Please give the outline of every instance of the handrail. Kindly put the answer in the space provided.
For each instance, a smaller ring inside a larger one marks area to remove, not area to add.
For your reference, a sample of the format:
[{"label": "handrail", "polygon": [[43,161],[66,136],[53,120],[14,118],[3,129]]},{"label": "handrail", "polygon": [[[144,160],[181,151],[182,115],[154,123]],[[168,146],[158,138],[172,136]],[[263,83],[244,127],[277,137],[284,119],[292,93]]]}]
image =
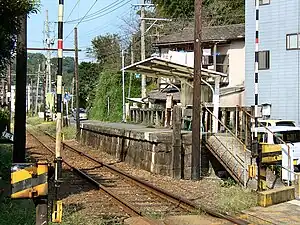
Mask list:
[{"label": "handrail", "polygon": [[242,146],[243,144],[244,150],[245,151],[246,151],[250,153],[251,153],[251,152],[241,140],[235,136],[235,134],[231,131],[230,130],[221,120],[214,115],[213,114],[207,107],[207,106],[204,105],[206,104],[203,104],[204,108],[215,118],[216,118],[219,123],[235,138]]},{"label": "handrail", "polygon": [[[282,142],[282,144],[286,146],[288,150],[288,167],[291,167],[292,166],[291,159],[290,150],[290,146],[284,141],[279,137],[275,135],[275,133],[271,131],[268,127],[261,123],[262,122],[257,121],[258,123],[268,131],[277,139],[281,142]],[[253,116],[241,107],[242,106],[237,105],[238,108],[243,112],[251,118],[254,119],[256,118]],[[289,174],[289,179],[290,177],[291,175]],[[289,173],[292,173],[290,171],[289,171]],[[289,183],[290,179],[288,181]],[[283,166],[282,168],[284,168]]]},{"label": "handrail", "polygon": [[[273,132],[266,126],[260,122],[258,121],[259,124],[272,134],[273,134],[273,136],[281,142],[288,147],[289,147],[289,145],[279,137],[275,135],[275,133]],[[248,112],[241,107],[242,106],[237,105],[237,107],[241,109],[241,111],[242,111],[247,115],[253,119],[255,119],[255,117],[253,116]]]}]

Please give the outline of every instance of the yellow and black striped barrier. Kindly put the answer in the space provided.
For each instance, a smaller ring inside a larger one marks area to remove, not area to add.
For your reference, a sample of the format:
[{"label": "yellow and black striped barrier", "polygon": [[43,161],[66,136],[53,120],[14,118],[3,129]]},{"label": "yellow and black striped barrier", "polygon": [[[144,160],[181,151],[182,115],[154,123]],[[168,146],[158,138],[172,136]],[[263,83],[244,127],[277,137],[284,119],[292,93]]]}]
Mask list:
[{"label": "yellow and black striped barrier", "polygon": [[40,161],[36,164],[30,163],[17,163],[12,165],[11,172],[11,198],[16,199],[22,198],[23,199],[33,198],[40,197],[48,195],[48,161]]}]

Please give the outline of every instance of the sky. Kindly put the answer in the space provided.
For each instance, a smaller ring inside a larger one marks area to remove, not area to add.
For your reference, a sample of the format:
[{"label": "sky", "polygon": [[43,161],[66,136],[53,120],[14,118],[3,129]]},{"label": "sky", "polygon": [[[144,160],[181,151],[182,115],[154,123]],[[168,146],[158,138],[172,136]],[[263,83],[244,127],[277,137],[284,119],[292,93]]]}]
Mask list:
[{"label": "sky", "polygon": [[[79,54],[79,61],[90,61],[94,60],[87,56],[85,49],[91,46],[91,41],[94,37],[108,33],[117,33],[122,37],[127,38],[126,35],[132,26],[128,25],[132,21],[137,20],[136,13],[139,8],[132,5],[139,3],[141,0],[79,0],[78,5],[76,0],[65,0],[64,3],[64,24],[64,48],[74,48],[74,34],[73,29],[78,23],[78,42],[79,47],[82,51]],[[55,38],[55,43],[53,47],[57,48],[57,30],[58,8],[58,4],[59,0],[41,0],[41,6],[39,12],[36,14],[31,14],[28,20],[28,47],[44,47],[43,41],[44,37],[44,26],[46,18],[46,10],[48,10],[50,26],[51,37]],[[72,56],[75,54],[64,52],[64,56]],[[80,24],[78,19],[86,16]],[[57,53],[53,51],[52,56],[56,57]],[[88,16],[94,13],[98,13],[92,17]],[[91,8],[90,12],[86,15],[90,8]]]}]

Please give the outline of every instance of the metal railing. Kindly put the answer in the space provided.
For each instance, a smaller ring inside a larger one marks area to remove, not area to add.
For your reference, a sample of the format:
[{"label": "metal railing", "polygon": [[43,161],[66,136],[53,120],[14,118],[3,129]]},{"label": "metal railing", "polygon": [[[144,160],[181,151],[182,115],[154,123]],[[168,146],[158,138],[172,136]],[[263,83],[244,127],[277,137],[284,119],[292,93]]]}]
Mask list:
[{"label": "metal railing", "polygon": [[[288,186],[290,185],[291,177],[291,171],[292,161],[290,153],[290,146],[283,140],[280,137],[276,136],[274,132],[273,132],[266,126],[262,123],[258,121],[258,124],[262,127],[263,127],[269,132],[280,142],[287,147],[288,151],[288,168],[290,169],[285,168],[281,166],[282,168],[287,170],[289,172],[288,179]],[[252,119],[255,119],[255,117],[248,112],[244,110],[241,106],[237,105],[238,108]]]},{"label": "metal railing", "polygon": [[[247,147],[229,128],[219,119],[215,117],[209,108],[204,105],[204,107],[208,113],[218,121],[218,127],[220,128],[217,133],[221,135],[217,135],[215,134],[213,135],[223,147],[225,153],[219,152],[217,151],[214,153],[219,154],[219,158],[224,161],[228,168],[230,170],[238,177],[240,182],[243,183],[244,187],[246,187],[247,183],[247,165],[248,167],[247,160],[248,156],[251,157],[251,151],[247,149]],[[243,181],[239,178],[241,177],[237,170],[236,172],[235,170],[236,164],[235,164],[231,166],[230,163],[237,163],[240,168],[242,168],[243,177]],[[226,154],[230,156],[226,161],[221,157],[225,155],[223,154]],[[223,135],[226,138],[223,140],[221,140]],[[244,158],[244,159],[241,158],[242,154]],[[213,134],[212,131],[211,134]]]}]

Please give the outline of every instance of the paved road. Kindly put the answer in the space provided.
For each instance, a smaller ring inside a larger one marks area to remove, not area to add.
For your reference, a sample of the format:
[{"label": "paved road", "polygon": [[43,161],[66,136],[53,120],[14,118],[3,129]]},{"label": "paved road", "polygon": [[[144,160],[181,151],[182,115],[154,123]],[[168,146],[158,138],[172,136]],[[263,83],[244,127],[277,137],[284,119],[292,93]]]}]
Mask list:
[{"label": "paved road", "polygon": [[[254,207],[244,212],[249,215],[247,216],[243,219],[249,219],[249,220],[255,224],[266,224],[287,225],[296,225],[296,224],[300,225],[300,200],[295,200],[279,204],[264,208],[262,207]],[[260,221],[261,222],[256,222],[256,221]]]}]

